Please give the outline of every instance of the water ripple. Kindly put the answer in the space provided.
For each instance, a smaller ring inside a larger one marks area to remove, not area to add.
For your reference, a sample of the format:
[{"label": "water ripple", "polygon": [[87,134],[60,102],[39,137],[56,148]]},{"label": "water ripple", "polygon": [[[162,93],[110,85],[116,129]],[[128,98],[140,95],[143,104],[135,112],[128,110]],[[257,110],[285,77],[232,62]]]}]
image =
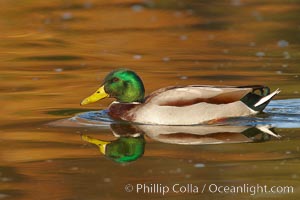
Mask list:
[{"label": "water ripple", "polygon": [[246,125],[250,126],[263,125],[271,125],[272,127],[283,128],[299,128],[300,126],[300,99],[286,99],[284,100],[277,100],[271,101],[264,111],[264,113],[255,116],[232,118],[225,122],[229,123],[231,125]]}]

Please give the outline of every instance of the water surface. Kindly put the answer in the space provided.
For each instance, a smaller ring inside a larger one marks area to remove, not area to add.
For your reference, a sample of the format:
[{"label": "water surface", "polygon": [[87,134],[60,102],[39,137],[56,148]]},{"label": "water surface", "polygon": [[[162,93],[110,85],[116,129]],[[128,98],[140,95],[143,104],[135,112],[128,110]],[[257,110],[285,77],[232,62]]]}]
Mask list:
[{"label": "water surface", "polygon": [[[300,132],[299,93],[300,26],[299,21],[300,5],[298,1],[200,1],[189,0],[145,1],[130,0],[122,1],[30,1],[26,2],[5,0],[0,3],[1,44],[0,49],[0,101],[1,107],[0,136],[0,199],[122,199],[126,198],[137,199],[167,198],[172,199],[267,199],[300,199],[299,171]],[[162,127],[142,127],[143,134],[132,134],[133,128],[115,125],[98,110],[104,110],[112,100],[108,99],[86,107],[79,107],[81,100],[97,88],[106,74],[117,67],[127,67],[137,72],[143,79],[147,94],[157,89],[171,85],[205,84],[224,85],[240,85],[261,84],[268,85],[272,91],[278,88],[282,91],[266,109],[264,114],[253,117],[231,119],[221,126],[224,130],[220,132],[218,127],[209,127],[210,135],[205,127],[167,130]],[[196,194],[190,193],[149,194],[124,191],[125,184],[142,184],[178,185],[194,184],[200,187],[205,184],[238,185],[294,186],[293,194],[260,193],[253,195],[248,193],[226,194],[205,192]],[[83,140],[86,137],[122,145],[134,143],[139,151],[131,162],[119,162],[99,152],[98,147]],[[277,138],[261,131],[257,126],[265,127],[281,137]],[[75,118],[74,124],[54,126],[57,120],[69,121]]]}]

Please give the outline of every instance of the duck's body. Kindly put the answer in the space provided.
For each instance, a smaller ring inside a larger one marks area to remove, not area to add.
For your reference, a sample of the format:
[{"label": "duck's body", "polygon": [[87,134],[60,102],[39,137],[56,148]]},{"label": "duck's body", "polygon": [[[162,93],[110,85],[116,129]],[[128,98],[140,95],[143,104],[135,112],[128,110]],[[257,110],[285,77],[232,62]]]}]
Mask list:
[{"label": "duck's body", "polygon": [[[252,92],[258,88],[262,89],[266,88],[262,86],[244,87],[222,87],[210,86],[192,85],[194,86],[189,86],[166,88],[161,89],[150,94],[143,103],[127,103],[113,102],[109,107],[109,115],[116,119],[146,124],[184,125],[190,125],[202,123],[212,122],[219,119],[241,116],[247,116],[256,114],[262,111],[274,95],[278,93],[277,91],[269,95],[268,100],[256,107],[253,106],[263,97]],[[255,101],[249,101],[255,98]]]},{"label": "duck's body", "polygon": [[[141,93],[143,97],[144,88],[143,85],[139,85],[143,90],[136,94],[136,101],[132,100],[128,102],[117,97],[117,93],[109,94],[105,92],[110,90],[110,85],[105,88],[105,84],[99,90],[82,102],[83,105],[94,101],[95,96],[104,91],[104,97],[109,96],[116,97],[118,101],[113,102],[109,107],[109,115],[113,118],[133,122],[145,124],[181,125],[191,125],[205,123],[212,123],[220,119],[232,117],[245,116],[256,114],[262,111],[274,96],[280,92],[277,90],[270,94],[269,88],[262,86],[244,86],[240,87],[228,86],[216,86],[198,85],[180,86],[163,88],[152,93],[146,98],[140,98]],[[112,79],[115,83],[122,80],[118,77],[118,81],[116,81],[115,73],[133,73],[137,76],[134,72],[127,70],[118,70],[111,73],[107,79],[109,84],[113,84]],[[128,96],[134,96],[135,92],[131,91]],[[126,84],[130,86],[130,83],[121,83],[122,88]],[[126,94],[124,88],[121,94]]]}]

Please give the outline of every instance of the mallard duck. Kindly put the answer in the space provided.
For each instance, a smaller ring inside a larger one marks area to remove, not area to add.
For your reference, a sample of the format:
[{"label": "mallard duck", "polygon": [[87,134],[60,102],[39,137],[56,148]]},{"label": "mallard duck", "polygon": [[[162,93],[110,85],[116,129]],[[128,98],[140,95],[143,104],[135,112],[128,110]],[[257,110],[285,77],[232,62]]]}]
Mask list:
[{"label": "mallard duck", "polygon": [[149,96],[145,97],[145,91],[143,83],[140,77],[133,71],[126,69],[118,69],[111,72],[105,77],[103,85],[91,95],[82,101],[81,105],[89,104],[108,97],[117,99],[108,106],[108,114],[113,118],[117,120],[123,120],[131,122],[146,124],[177,125],[190,125],[208,123],[213,123],[221,119],[233,117],[253,115],[263,111],[263,110],[274,96],[280,92],[279,89],[271,93],[268,87],[259,85],[243,86],[220,86],[200,85],[174,86],[163,88],[153,92]]}]

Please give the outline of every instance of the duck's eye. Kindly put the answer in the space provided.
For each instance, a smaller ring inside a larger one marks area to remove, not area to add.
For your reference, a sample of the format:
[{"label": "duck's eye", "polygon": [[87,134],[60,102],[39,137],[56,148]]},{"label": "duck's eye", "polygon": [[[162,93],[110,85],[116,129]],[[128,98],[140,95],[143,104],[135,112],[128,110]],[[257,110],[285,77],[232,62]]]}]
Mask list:
[{"label": "duck's eye", "polygon": [[115,77],[112,79],[112,82],[118,82],[119,80],[119,78]]}]

